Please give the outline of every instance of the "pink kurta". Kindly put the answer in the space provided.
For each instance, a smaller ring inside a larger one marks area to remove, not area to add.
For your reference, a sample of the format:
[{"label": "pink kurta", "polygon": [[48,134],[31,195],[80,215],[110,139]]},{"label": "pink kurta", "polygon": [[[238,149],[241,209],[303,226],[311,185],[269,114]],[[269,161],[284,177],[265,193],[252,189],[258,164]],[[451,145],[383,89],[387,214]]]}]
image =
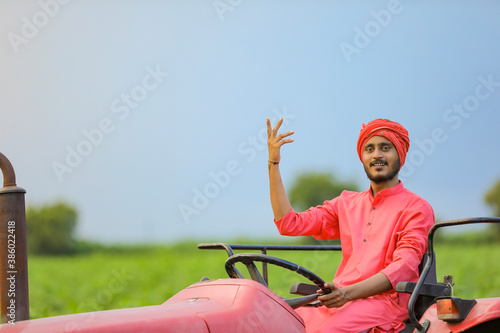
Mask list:
[{"label": "pink kurta", "polygon": [[[418,281],[418,266],[425,251],[427,234],[434,222],[434,214],[431,206],[422,198],[406,189],[401,182],[396,186],[382,191],[374,198],[370,189],[361,193],[345,191],[338,197],[319,206],[310,209],[302,213],[291,211],[283,218],[275,222],[281,234],[291,236],[313,236],[318,239],[340,239],[342,246],[342,260],[338,268],[333,281],[339,288],[362,281],[380,272],[386,275],[394,288],[399,281]],[[405,326],[401,323],[408,318],[407,307],[409,295],[396,293],[392,290],[383,294],[350,302],[339,308],[302,308],[297,310],[306,322],[307,332],[338,332],[353,333],[371,329],[370,332],[398,332]]]}]

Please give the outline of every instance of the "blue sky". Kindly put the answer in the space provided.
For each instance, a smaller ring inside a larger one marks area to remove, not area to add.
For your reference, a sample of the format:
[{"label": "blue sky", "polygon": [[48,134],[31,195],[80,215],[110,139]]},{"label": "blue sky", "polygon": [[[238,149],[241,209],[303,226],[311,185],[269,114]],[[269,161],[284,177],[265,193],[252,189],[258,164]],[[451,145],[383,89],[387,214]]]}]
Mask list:
[{"label": "blue sky", "polygon": [[112,242],[173,241],[189,237],[207,241],[226,240],[235,236],[277,237],[269,201],[265,138],[265,118],[285,117],[284,130],[295,130],[295,142],[283,148],[281,170],[287,186],[299,172],[311,170],[333,171],[338,177],[355,180],[363,190],[369,185],[354,148],[361,124],[380,117],[400,122],[409,130],[411,142],[407,163],[401,174],[405,186],[429,200],[440,220],[491,215],[483,200],[484,193],[500,176],[497,148],[500,117],[500,4],[496,1],[235,1],[95,1],[41,0],[21,2],[3,0],[0,4],[0,151],[13,162],[19,185],[27,190],[27,205],[46,204],[62,198],[77,206],[80,213],[79,237]]}]

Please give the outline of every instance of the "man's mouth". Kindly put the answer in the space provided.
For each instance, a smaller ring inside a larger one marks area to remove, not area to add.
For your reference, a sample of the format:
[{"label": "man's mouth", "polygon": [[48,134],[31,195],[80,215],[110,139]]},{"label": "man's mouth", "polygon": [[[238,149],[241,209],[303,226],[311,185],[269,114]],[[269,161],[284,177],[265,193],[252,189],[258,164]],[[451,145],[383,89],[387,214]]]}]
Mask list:
[{"label": "man's mouth", "polygon": [[369,165],[371,166],[378,167],[387,166],[388,164],[387,162],[383,161],[376,161],[378,162],[373,162]]}]

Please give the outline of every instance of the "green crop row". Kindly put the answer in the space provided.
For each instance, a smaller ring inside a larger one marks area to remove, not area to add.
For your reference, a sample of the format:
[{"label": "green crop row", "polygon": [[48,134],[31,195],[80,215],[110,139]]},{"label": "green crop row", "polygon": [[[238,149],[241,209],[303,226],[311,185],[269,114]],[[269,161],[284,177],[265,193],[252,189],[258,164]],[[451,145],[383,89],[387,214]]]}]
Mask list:
[{"label": "green crop row", "polygon": [[[36,318],[74,313],[160,304],[179,291],[205,276],[214,279],[227,277],[224,268],[224,262],[227,256],[223,251],[197,249],[196,242],[189,242],[170,247],[138,247],[122,248],[118,251],[104,251],[69,257],[49,257],[33,256],[29,258],[30,302],[30,313],[32,318]],[[480,246],[443,245],[436,247],[438,276],[439,282],[445,274],[452,274],[456,285],[454,289],[455,295],[464,298],[500,296],[500,268],[498,262],[500,255],[500,246],[491,244]],[[332,279],[341,257],[339,252],[328,253],[320,251],[306,252],[293,252],[275,251],[268,254],[286,259],[299,264],[318,274],[327,281]],[[302,281],[297,274],[279,268],[269,267],[270,288],[279,295],[289,297],[288,290],[291,284]],[[244,267],[239,268],[245,273]]]}]

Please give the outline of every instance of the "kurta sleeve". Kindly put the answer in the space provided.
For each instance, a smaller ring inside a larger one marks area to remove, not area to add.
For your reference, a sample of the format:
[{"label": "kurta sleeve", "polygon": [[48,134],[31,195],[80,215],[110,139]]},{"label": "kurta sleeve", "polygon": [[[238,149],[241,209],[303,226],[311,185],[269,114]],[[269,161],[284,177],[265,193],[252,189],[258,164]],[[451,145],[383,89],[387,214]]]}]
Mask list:
[{"label": "kurta sleeve", "polygon": [[393,261],[381,271],[386,275],[394,288],[401,281],[415,281],[418,277],[418,266],[422,259],[423,255],[427,249],[427,235],[434,222],[434,214],[432,208],[428,203],[425,202],[416,209],[407,212],[401,217],[405,219],[405,227],[397,233],[397,241],[396,248],[393,254]]},{"label": "kurta sleeve", "polygon": [[340,236],[338,224],[337,205],[337,198],[329,201],[325,201],[323,205],[310,208],[306,211],[299,213],[295,212],[293,209],[286,215],[275,223],[281,235],[292,236],[312,236],[317,239],[321,240],[338,239]]}]

